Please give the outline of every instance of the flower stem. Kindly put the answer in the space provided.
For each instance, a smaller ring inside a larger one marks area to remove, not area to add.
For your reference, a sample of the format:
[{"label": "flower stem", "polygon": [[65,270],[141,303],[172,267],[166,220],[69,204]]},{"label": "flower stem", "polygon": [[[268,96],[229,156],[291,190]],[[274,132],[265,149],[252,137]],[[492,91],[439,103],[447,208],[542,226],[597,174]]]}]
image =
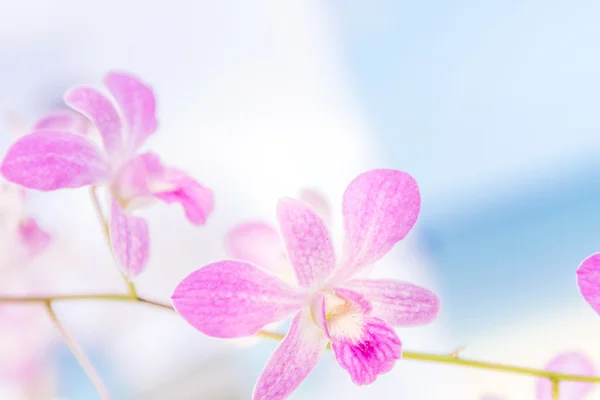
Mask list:
[{"label": "flower stem", "polygon": [[[533,376],[549,379],[553,385],[553,395],[555,399],[559,399],[558,394],[560,381],[586,382],[600,385],[600,376],[592,376],[565,374],[538,369],[465,359],[453,354],[435,354],[418,352],[404,351],[402,358],[408,360],[413,360],[452,365],[464,367],[509,373]],[[26,297],[0,296],[0,303],[40,303],[48,305],[55,302],[66,301],[118,301],[139,303],[174,312],[176,311],[171,305],[137,296],[133,297],[127,294],[75,294],[69,295]],[[259,337],[272,340],[281,341],[285,335],[280,333],[264,330],[260,330],[255,335]]]},{"label": "flower stem", "polygon": [[[97,194],[97,186],[90,186],[90,195],[94,208],[96,214],[100,222],[103,231],[103,235],[108,246],[109,250],[114,258],[110,236],[110,232],[108,223],[101,206]],[[136,289],[134,284],[126,274],[119,268],[119,271],[125,282],[129,293],[131,298],[136,298],[138,297]]]},{"label": "flower stem", "polygon": [[560,400],[560,391],[559,387],[560,381],[556,379],[552,379],[554,380],[551,380],[552,386],[552,400]]},{"label": "flower stem", "polygon": [[79,345],[72,337],[58,318],[52,306],[52,301],[45,301],[44,303],[49,317],[60,332],[64,340],[71,352],[87,375],[94,386],[99,395],[102,400],[110,400],[110,396],[108,391],[97,372]]}]

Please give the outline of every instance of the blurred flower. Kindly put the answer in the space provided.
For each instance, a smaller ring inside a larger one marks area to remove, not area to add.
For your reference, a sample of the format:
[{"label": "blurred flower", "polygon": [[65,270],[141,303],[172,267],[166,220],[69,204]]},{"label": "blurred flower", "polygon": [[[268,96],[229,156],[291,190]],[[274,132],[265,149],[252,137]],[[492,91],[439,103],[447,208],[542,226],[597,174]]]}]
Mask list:
[{"label": "blurred flower", "polygon": [[329,342],[339,364],[349,373],[354,383],[362,385],[374,382],[378,375],[390,371],[401,356],[401,342],[392,327],[427,324],[436,318],[439,310],[439,300],[431,291],[407,283],[387,280],[352,279],[360,271],[383,257],[397,242],[405,237],[416,222],[420,206],[420,196],[416,182],[409,174],[393,170],[374,170],[359,175],[346,189],[343,201],[343,210],[346,239],[344,256],[336,269],[336,259],[328,230],[322,220],[312,208],[300,201],[284,197],[278,204],[277,213],[281,234],[299,286],[293,286],[249,263],[240,261],[220,261],[193,272],[180,283],[172,297],[175,308],[189,323],[207,335],[223,338],[243,337],[254,334],[267,324],[280,320],[293,313],[290,330],[268,362],[255,387],[254,399],[283,399],[288,397],[315,367]]},{"label": "blurred flower", "polygon": [[8,180],[29,188],[46,191],[90,185],[106,185],[110,190],[110,231],[112,246],[116,256],[121,265],[131,277],[142,272],[147,263],[149,255],[149,237],[146,219],[131,215],[132,211],[159,200],[168,203],[178,202],[184,208],[187,219],[192,223],[198,225],[204,224],[213,207],[213,194],[182,171],[163,165],[157,155],[149,152],[138,154],[140,148],[157,127],[155,115],[155,97],[150,87],[133,76],[117,72],[111,72],[106,75],[104,82],[117,104],[118,109],[113,105],[113,101],[96,88],[84,86],[74,87],[65,94],[65,101],[70,107],[89,118],[102,139],[103,150],[90,139],[63,129],[39,129],[25,136],[12,145],[1,166],[2,173]]},{"label": "blurred flower", "polygon": [[[559,354],[555,357],[545,366],[545,370],[558,373],[577,375],[592,376],[596,374],[595,366],[585,354],[577,352],[566,352]],[[593,388],[593,383],[577,382],[568,381],[559,383],[560,400],[581,400],[585,398]],[[552,400],[552,384],[548,378],[538,378],[536,385],[536,400]],[[482,396],[480,400],[502,400],[502,398],[491,395]]]}]

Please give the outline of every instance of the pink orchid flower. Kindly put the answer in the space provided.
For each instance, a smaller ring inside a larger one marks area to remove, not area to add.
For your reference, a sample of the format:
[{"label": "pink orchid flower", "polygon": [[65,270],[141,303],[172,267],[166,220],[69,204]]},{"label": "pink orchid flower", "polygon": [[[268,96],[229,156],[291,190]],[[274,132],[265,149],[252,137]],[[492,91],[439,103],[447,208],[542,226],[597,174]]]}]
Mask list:
[{"label": "pink orchid flower", "polygon": [[[565,352],[559,354],[555,357],[546,365],[545,370],[559,373],[577,375],[592,376],[596,374],[596,370],[594,365],[590,359],[584,354],[579,352]],[[585,398],[594,387],[593,383],[577,382],[561,382],[559,388],[560,400],[581,400]],[[536,384],[536,400],[553,400],[552,389],[552,384],[547,378],[538,378]],[[502,398],[492,395],[482,396],[480,400],[502,400]]]},{"label": "pink orchid flower", "polygon": [[407,283],[390,280],[353,279],[357,273],[384,256],[397,242],[405,237],[416,222],[420,206],[420,197],[417,185],[413,178],[404,172],[391,170],[374,170],[359,175],[346,189],[343,200],[343,212],[346,237],[344,257],[337,263],[329,234],[323,221],[313,209],[303,202],[288,198],[281,199],[276,207],[280,230],[289,260],[295,272],[297,284],[293,286],[252,264],[244,261],[223,261],[208,265],[192,273],[179,284],[172,297],[174,307],[183,318],[200,331],[213,337],[232,338],[253,335],[266,325],[293,315],[289,331],[268,362],[254,389],[254,400],[274,400],[287,398],[316,366],[327,345],[331,344],[336,360],[350,375],[353,382],[360,385],[373,383],[378,375],[390,371],[402,354],[402,343],[392,327],[426,324],[434,320],[439,312],[439,299],[431,291]]},{"label": "pink orchid flower", "polygon": [[213,208],[213,196],[212,192],[178,169],[163,165],[157,155],[149,152],[138,154],[138,150],[155,131],[157,126],[155,115],[155,98],[151,88],[134,76],[118,72],[109,72],[104,80],[112,99],[94,87],[78,86],[66,91],[65,100],[70,107],[84,115],[91,121],[102,139],[103,149],[87,137],[62,129],[38,129],[15,142],[9,150],[0,168],[3,175],[10,181],[32,189],[47,191],[91,185],[105,185],[110,190],[110,233],[113,250],[118,261],[129,276],[134,276],[143,271],[149,259],[149,239],[148,226],[145,219],[132,215],[133,210],[158,200],[168,203],[178,202],[183,208],[187,218],[192,224],[203,225]]}]

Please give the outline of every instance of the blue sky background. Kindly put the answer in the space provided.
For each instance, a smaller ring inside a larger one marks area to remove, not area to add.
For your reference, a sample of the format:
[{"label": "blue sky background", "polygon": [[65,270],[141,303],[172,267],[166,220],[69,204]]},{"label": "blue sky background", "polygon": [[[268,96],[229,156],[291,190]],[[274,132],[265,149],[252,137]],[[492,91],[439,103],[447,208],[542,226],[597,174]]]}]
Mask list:
[{"label": "blue sky background", "polygon": [[597,46],[600,40],[599,2],[531,1],[460,1],[373,1],[335,1],[331,4],[342,29],[346,56],[360,100],[367,111],[381,148],[395,166],[412,172],[417,178],[423,191],[423,212],[420,226],[445,291],[445,316],[457,335],[474,334],[539,313],[581,305],[574,272],[582,258],[600,249],[600,58]]}]

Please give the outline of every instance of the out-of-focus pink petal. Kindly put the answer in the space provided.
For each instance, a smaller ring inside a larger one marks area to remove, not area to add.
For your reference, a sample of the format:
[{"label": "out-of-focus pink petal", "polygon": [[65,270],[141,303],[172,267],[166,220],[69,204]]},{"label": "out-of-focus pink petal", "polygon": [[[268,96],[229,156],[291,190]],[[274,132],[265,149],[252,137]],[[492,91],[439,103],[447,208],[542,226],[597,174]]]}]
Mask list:
[{"label": "out-of-focus pink petal", "polygon": [[[593,363],[586,355],[578,352],[566,352],[558,355],[549,362],[545,368],[548,371],[567,374],[591,376],[596,374],[596,369]],[[560,400],[582,400],[593,388],[593,384],[582,382],[560,382]],[[538,400],[552,400],[552,385],[549,379],[537,379],[536,391]]]},{"label": "out-of-focus pink petal", "polygon": [[333,350],[337,361],[350,375],[353,382],[359,385],[366,385],[374,382],[378,375],[388,372],[392,369],[396,361],[401,358],[402,350],[402,344],[394,330],[381,319],[367,316],[355,317],[342,316],[343,321],[330,321],[329,329]]},{"label": "out-of-focus pink petal", "polygon": [[128,276],[132,277],[141,273],[145,268],[149,259],[149,232],[147,222],[142,218],[132,216],[124,213],[119,204],[113,199],[111,202],[110,226],[109,224],[111,242],[114,253],[121,266]]},{"label": "out-of-focus pink petal", "polygon": [[407,173],[395,170],[379,169],[366,172],[355,178],[346,189],[343,199],[343,213],[346,236],[345,251],[345,257],[339,274],[343,277],[350,276],[361,268],[374,263],[386,254],[397,242],[405,237],[414,225],[417,219],[420,208],[420,195],[416,181]]},{"label": "out-of-focus pink petal", "polygon": [[331,227],[331,222],[332,216],[331,209],[330,205],[323,195],[317,191],[312,189],[304,189],[300,192],[299,199],[311,206],[316,213],[321,217],[327,226]]},{"label": "out-of-focus pink petal", "polygon": [[181,316],[198,330],[210,336],[225,338],[251,336],[267,324],[281,320],[308,303],[308,295],[289,286],[281,280],[246,262],[229,260],[210,264],[190,274],[178,285],[172,297],[174,307]]},{"label": "out-of-focus pink petal", "polygon": [[62,110],[64,111],[57,111],[46,115],[39,119],[33,126],[33,130],[59,130],[82,134],[87,134],[90,128],[90,121],[82,115],[78,113]]},{"label": "out-of-focus pink petal", "polygon": [[93,87],[81,86],[77,86],[68,90],[64,98],[67,105],[84,115],[91,120],[102,138],[105,150],[110,157],[116,156],[123,146],[122,123],[118,112],[109,98]]},{"label": "out-of-focus pink petal", "polygon": [[155,98],[152,89],[136,77],[132,75],[121,72],[110,72],[104,77],[104,82],[119,105],[127,123],[127,129],[129,137],[126,140],[131,151],[137,150],[145,141],[150,135],[154,133],[157,127],[157,123],[155,115]]},{"label": "out-of-focus pink petal", "polygon": [[289,260],[295,270],[298,281],[301,286],[307,287],[316,282],[322,281],[328,277],[335,266],[335,256],[329,233],[322,220],[311,207],[301,201],[288,198],[282,198],[277,205],[277,216],[282,236],[287,252]]},{"label": "out-of-focus pink petal", "polygon": [[97,183],[107,178],[109,174],[109,164],[101,150],[86,138],[80,135],[62,131],[51,131],[45,130],[32,133],[21,138],[12,145],[4,159],[0,168],[5,178],[10,181],[32,189],[47,191],[65,188],[74,188]]},{"label": "out-of-focus pink petal", "polygon": [[287,263],[284,250],[279,233],[274,228],[267,224],[262,222],[251,222],[238,225],[227,234],[225,239],[228,253],[234,258],[251,262],[269,271],[278,276]]},{"label": "out-of-focus pink petal", "polygon": [[153,185],[152,190],[155,197],[166,203],[178,203],[183,207],[187,220],[193,224],[197,225],[201,225],[205,224],[208,217],[212,212],[214,207],[214,195],[212,190],[203,186],[190,176],[174,168],[165,168],[165,174],[162,179],[163,186],[159,183]]},{"label": "out-of-focus pink petal", "polygon": [[120,169],[113,183],[113,191],[120,204],[128,210],[157,199],[167,203],[179,203],[183,208],[187,219],[192,223],[198,225],[204,224],[208,216],[212,211],[214,206],[214,196],[212,191],[201,185],[188,175],[174,168],[163,166],[155,153],[145,153],[132,159]]},{"label": "out-of-focus pink petal", "polygon": [[392,326],[406,326],[427,324],[433,321],[437,318],[440,307],[440,303],[439,299],[433,292],[415,285],[408,283],[385,279],[375,280],[368,279],[347,281],[344,286],[362,294],[369,300],[373,307],[371,315],[379,318],[385,321]]},{"label": "out-of-focus pink petal", "polygon": [[596,312],[600,314],[600,253],[596,253],[591,255],[582,262],[577,270],[577,282],[581,293],[584,298]]},{"label": "out-of-focus pink petal", "polygon": [[254,390],[253,400],[282,400],[287,398],[304,380],[317,365],[327,346],[328,340],[321,330],[312,323],[310,314],[305,310],[297,313],[293,319],[288,333],[270,358],[258,381]]},{"label": "out-of-focus pink petal", "polygon": [[33,257],[39,254],[45,250],[51,242],[51,236],[39,227],[34,218],[27,218],[21,222],[18,229],[21,240],[23,243],[28,257]]}]

